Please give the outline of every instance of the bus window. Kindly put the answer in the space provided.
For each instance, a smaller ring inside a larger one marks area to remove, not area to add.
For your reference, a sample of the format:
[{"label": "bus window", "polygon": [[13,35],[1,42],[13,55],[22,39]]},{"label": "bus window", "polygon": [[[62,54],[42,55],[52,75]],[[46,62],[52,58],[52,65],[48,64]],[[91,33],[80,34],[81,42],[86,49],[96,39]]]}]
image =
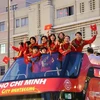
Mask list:
[{"label": "bus window", "polygon": [[73,78],[78,76],[81,66],[83,54],[82,53],[72,52],[73,53],[69,53],[68,56],[67,54],[63,60],[62,65],[62,70],[63,68],[61,75],[61,76],[66,77],[72,77]]},{"label": "bus window", "polygon": [[18,80],[26,79],[27,78],[31,76],[29,75],[28,74],[28,70],[29,72],[28,68],[29,70],[31,66],[30,62],[27,66],[25,63],[23,58],[20,58],[18,59],[13,63],[4,76],[1,80],[1,82],[7,81]]},{"label": "bus window", "polygon": [[48,93],[35,94],[27,95],[29,94],[25,95],[14,96],[4,97],[0,97],[0,100],[8,100],[6,99],[11,100],[59,100],[58,97],[59,99],[59,94],[61,93],[57,92],[51,93],[53,92],[49,93],[51,92],[46,92]]},{"label": "bus window", "polygon": [[29,94],[25,95],[12,96],[6,97],[0,97],[0,100],[83,100],[83,99],[80,95],[79,93],[66,92],[62,91],[60,92],[49,92],[38,94],[33,94],[27,95]]},{"label": "bus window", "polygon": [[40,58],[40,59],[35,61],[35,64],[33,60],[33,64],[34,63],[32,66],[33,68],[31,69],[33,69],[32,73],[33,77],[36,77],[34,78],[39,77],[54,77],[58,76],[57,71],[60,70],[61,64],[61,63],[58,58],[59,56],[59,54],[57,53],[53,53],[52,55],[48,54],[43,54]]}]

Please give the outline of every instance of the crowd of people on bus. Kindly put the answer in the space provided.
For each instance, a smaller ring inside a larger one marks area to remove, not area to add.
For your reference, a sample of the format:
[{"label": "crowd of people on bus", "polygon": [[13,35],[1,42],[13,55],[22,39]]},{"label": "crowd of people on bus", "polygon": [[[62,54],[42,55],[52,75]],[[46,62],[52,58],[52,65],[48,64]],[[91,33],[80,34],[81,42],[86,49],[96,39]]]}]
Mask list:
[{"label": "crowd of people on bus", "polygon": [[[70,36],[66,35],[62,32],[61,31],[58,35],[58,40],[57,37],[55,34],[50,34],[48,30],[47,35],[47,36],[45,35],[41,37],[41,44],[38,44],[37,39],[33,36],[34,37],[30,37],[30,40],[22,42],[19,43],[19,47],[16,47],[11,45],[14,50],[18,52],[18,54],[15,58],[14,56],[13,59],[16,60],[16,59],[22,57],[26,57],[26,55],[29,59],[32,58],[39,56],[43,54],[49,53],[51,54],[55,52],[59,52],[60,54],[60,55],[64,56],[70,52],[72,51],[77,52],[82,52],[84,46],[88,44],[90,44],[94,42],[98,33],[97,31],[94,31],[94,34],[92,38],[88,40],[83,40],[82,37],[82,33],[80,32],[76,32],[75,37],[76,38],[71,41],[70,40]],[[91,58],[89,55],[89,59]],[[87,51],[92,51],[90,50],[89,50]]]}]

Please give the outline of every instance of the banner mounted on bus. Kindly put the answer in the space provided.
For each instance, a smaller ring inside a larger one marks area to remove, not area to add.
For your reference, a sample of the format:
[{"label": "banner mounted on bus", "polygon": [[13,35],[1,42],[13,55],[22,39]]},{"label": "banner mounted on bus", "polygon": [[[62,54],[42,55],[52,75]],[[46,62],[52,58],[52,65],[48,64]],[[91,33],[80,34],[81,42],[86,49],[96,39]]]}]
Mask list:
[{"label": "banner mounted on bus", "polygon": [[40,93],[50,91],[76,91],[76,88],[73,87],[76,86],[77,82],[76,84],[77,81],[73,80],[71,80],[64,78],[45,78],[43,79],[32,79],[28,80],[14,81],[10,82],[0,83],[0,96],[4,96],[15,95],[27,94],[36,93]]}]

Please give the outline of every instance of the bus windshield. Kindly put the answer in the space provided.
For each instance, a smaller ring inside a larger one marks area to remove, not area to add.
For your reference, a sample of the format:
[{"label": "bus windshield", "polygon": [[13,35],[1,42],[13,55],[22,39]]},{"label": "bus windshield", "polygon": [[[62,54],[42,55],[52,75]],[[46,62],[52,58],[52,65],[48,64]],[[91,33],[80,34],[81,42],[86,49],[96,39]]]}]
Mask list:
[{"label": "bus windshield", "polygon": [[37,94],[23,95],[15,96],[4,97],[0,97],[0,100],[8,100],[6,99],[11,100],[81,100],[79,99],[83,100],[83,98],[80,98],[78,93],[74,94],[76,93],[72,93],[68,92],[70,93],[66,92],[49,92],[45,93]]},{"label": "bus windshield", "polygon": [[22,80],[29,79],[40,78],[57,77],[61,77],[74,78],[78,77],[78,76],[81,66],[83,55],[84,54],[76,52],[72,52],[68,54],[64,57],[62,57],[62,60],[59,59],[60,57],[59,53],[54,53],[50,55],[51,54],[44,54],[40,57],[32,58],[30,63],[26,64],[24,61],[24,58],[20,58],[16,60],[8,70],[2,79],[1,82],[16,80]]}]

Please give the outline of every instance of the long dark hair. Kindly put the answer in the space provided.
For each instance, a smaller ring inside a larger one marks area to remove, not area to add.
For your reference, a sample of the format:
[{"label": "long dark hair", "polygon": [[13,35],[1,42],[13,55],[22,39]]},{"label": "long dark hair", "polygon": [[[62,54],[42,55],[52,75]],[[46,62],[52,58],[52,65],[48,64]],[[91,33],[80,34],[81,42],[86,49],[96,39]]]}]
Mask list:
[{"label": "long dark hair", "polygon": [[25,45],[23,44],[25,43],[21,42],[18,44],[22,47]]},{"label": "long dark hair", "polygon": [[60,39],[59,35],[62,34],[65,38],[65,34],[62,32],[61,31],[58,35],[58,39]]},{"label": "long dark hair", "polygon": [[55,37],[54,41],[56,41],[56,37],[55,34],[51,34],[50,37],[49,41],[49,45],[51,45],[52,41],[51,40],[51,36],[54,36]]},{"label": "long dark hair", "polygon": [[30,41],[26,41],[26,44],[29,45],[32,43]]},{"label": "long dark hair", "polygon": [[[61,31],[58,35],[58,40],[61,44],[64,40],[65,34],[62,32]],[[60,34],[64,35],[63,36],[63,39],[60,38]]]}]

